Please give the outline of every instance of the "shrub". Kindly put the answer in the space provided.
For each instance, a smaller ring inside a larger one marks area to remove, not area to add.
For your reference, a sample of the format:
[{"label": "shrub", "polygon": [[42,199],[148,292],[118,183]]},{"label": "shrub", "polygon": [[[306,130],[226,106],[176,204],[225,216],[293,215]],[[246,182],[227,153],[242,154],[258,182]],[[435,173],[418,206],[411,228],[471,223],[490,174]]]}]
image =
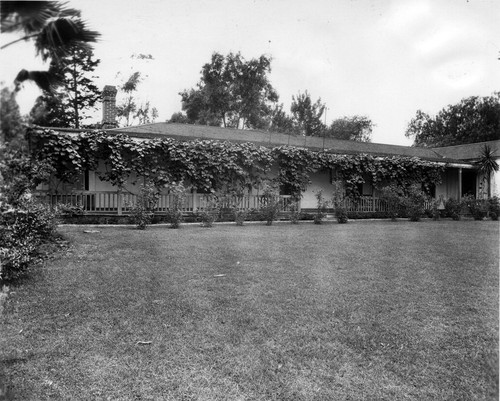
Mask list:
[{"label": "shrub", "polygon": [[320,191],[315,192],[315,197],[317,201],[317,205],[316,212],[314,218],[314,224],[322,224],[323,219],[325,218],[327,214],[327,210],[329,202],[325,200],[322,190],[318,190]]},{"label": "shrub", "polygon": [[299,209],[299,202],[297,201],[293,201],[290,205],[290,222],[293,224],[298,224],[299,220],[301,219],[302,215],[301,211]]},{"label": "shrub", "polygon": [[419,187],[418,185],[411,185],[406,191],[403,197],[403,204],[406,212],[410,221],[419,221],[424,214],[425,210],[424,204],[428,197]]},{"label": "shrub", "polygon": [[181,223],[183,219],[182,210],[185,198],[186,198],[186,188],[180,183],[176,183],[174,182],[165,186],[169,189],[170,199],[170,205],[167,211],[166,216],[167,221],[170,223],[170,227],[175,229],[179,228]]},{"label": "shrub", "polygon": [[441,216],[440,210],[438,208],[438,203],[439,202],[435,201],[432,203],[432,207],[431,209],[427,209],[426,208],[425,213],[435,221],[440,220]]},{"label": "shrub", "polygon": [[75,205],[67,203],[65,204],[57,204],[55,207],[55,211],[57,215],[64,218],[68,218],[77,216],[81,216],[85,213],[84,208],[82,205]]},{"label": "shrub", "polygon": [[271,182],[267,182],[264,186],[263,192],[263,196],[261,200],[261,205],[260,212],[262,216],[266,222],[266,225],[271,225],[277,218],[281,209],[279,194],[276,183]]},{"label": "shrub", "polygon": [[198,219],[201,223],[201,227],[211,228],[216,218],[215,219],[215,214],[209,211],[205,210],[202,210],[198,212]]},{"label": "shrub", "polygon": [[497,221],[500,214],[500,199],[496,196],[489,198],[489,211],[491,219]]},{"label": "shrub", "polygon": [[336,218],[338,223],[342,224],[346,224],[348,221],[348,214],[346,208],[342,206],[338,206],[335,208],[335,212]]},{"label": "shrub", "polygon": [[417,183],[406,188],[403,188],[393,184],[382,188],[382,198],[385,202],[387,206],[389,215],[393,221],[398,217],[408,217],[410,221],[419,221],[426,212],[425,207],[425,201],[429,198],[421,189]]},{"label": "shrub", "polygon": [[239,209],[236,205],[233,209],[234,222],[235,221],[237,226],[243,226],[245,221],[247,218],[249,214],[249,211],[243,209]]},{"label": "shrub", "polygon": [[462,212],[463,206],[463,202],[461,202],[453,198],[449,198],[445,203],[445,214],[447,217],[451,217],[452,219],[457,221],[461,219]]},{"label": "shrub", "polygon": [[488,200],[479,199],[475,199],[475,197],[471,195],[466,195],[468,196],[464,196],[463,201],[465,205],[468,209],[474,219],[479,221],[484,219],[486,216],[489,208],[489,204]]},{"label": "shrub", "polygon": [[220,206],[216,198],[212,198],[207,204],[206,207],[198,211],[198,218],[201,222],[201,226],[209,228],[213,226],[213,224],[220,212]]},{"label": "shrub", "polygon": [[39,258],[38,249],[44,243],[53,239],[56,229],[56,217],[54,212],[47,206],[32,200],[24,200],[19,202],[16,207],[6,205],[0,207],[0,282],[12,280],[18,277],[33,263]]},{"label": "shrub", "polygon": [[144,230],[147,226],[151,224],[154,216],[154,212],[157,206],[159,195],[157,188],[150,184],[144,184],[146,185],[141,185],[140,189],[139,194],[135,203],[131,207],[131,216],[134,223],[138,229]]},{"label": "shrub", "polygon": [[387,212],[388,216],[394,221],[399,217],[402,211],[402,203],[403,205],[401,189],[394,185],[389,185],[382,188],[381,191],[381,199],[386,203],[388,211]]}]

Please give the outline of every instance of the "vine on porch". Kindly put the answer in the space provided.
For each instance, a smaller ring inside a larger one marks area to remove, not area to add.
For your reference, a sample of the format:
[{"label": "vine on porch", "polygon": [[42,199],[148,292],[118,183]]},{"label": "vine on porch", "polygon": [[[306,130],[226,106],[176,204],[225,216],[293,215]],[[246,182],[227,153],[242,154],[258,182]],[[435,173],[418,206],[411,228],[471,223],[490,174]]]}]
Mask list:
[{"label": "vine on porch", "polygon": [[[291,189],[293,195],[298,198],[310,183],[311,174],[316,171],[334,171],[336,178],[343,182],[348,196],[355,197],[359,196],[357,187],[368,179],[376,189],[387,183],[395,183],[404,189],[415,183],[421,183],[427,187],[440,182],[445,165],[419,159],[400,156],[380,157],[364,154],[353,155],[337,154],[327,151],[317,151],[289,146],[279,146],[272,149],[250,143],[236,143],[214,140],[201,140],[179,141],[171,138],[148,140],[138,140],[123,134],[111,134],[101,131],[84,132],[75,134],[32,128],[29,133],[31,139],[33,158],[48,162],[55,170],[57,179],[67,182],[75,182],[84,170],[96,171],[100,179],[120,188],[133,175],[146,178],[159,188],[171,182],[188,182],[196,188],[214,192],[222,189],[240,192],[246,188],[257,187],[265,180],[273,165],[278,165],[277,182]],[[104,163],[104,171],[98,171],[99,162]]]}]

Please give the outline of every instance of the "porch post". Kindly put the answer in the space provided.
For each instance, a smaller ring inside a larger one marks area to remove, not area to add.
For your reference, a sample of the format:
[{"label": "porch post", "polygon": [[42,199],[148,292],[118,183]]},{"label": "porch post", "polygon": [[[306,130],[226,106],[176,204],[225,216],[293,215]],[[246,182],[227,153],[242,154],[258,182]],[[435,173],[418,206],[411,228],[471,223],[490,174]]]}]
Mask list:
[{"label": "porch post", "polygon": [[462,168],[459,168],[458,173],[458,200],[460,201],[462,197]]},{"label": "porch post", "polygon": [[194,212],[196,211],[198,207],[197,198],[197,192],[195,189],[192,193],[192,211]]},{"label": "porch post", "polygon": [[122,207],[123,195],[120,187],[117,191],[117,213],[118,215],[122,215]]}]

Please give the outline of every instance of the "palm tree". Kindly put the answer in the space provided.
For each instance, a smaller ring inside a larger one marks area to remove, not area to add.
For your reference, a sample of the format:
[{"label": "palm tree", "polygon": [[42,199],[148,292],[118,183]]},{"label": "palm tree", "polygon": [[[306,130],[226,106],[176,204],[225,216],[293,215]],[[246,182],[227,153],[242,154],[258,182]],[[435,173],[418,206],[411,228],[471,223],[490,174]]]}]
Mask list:
[{"label": "palm tree", "polygon": [[488,199],[491,198],[491,174],[499,170],[499,166],[495,159],[494,154],[495,152],[491,150],[490,145],[484,145],[483,149],[481,150],[479,159],[476,163],[479,172],[484,174],[487,182],[487,193]]},{"label": "palm tree", "polygon": [[[100,34],[87,28],[86,23],[80,19],[80,11],[72,8],[67,8],[64,3],[53,1],[0,1],[1,33],[21,33],[21,37],[0,47],[3,49],[21,41],[33,40],[37,53],[45,61],[49,59],[56,60],[68,54],[74,46],[88,47],[90,43],[96,42]],[[16,92],[20,89],[21,83],[27,80],[32,80],[42,89],[49,92],[58,84],[57,79],[48,71],[29,71],[22,69],[15,78]]]}]

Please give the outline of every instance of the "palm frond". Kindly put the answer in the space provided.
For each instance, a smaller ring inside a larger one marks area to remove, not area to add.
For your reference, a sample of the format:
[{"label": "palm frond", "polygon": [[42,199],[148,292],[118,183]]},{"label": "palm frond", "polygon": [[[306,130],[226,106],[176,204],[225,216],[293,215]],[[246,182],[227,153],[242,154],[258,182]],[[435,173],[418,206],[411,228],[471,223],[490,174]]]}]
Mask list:
[{"label": "palm frond", "polygon": [[35,44],[38,52],[44,60],[50,57],[60,57],[66,55],[71,48],[76,45],[84,46],[97,41],[100,33],[88,29],[86,23],[78,19],[63,17],[65,18],[58,18],[48,22],[37,37]]},{"label": "palm frond", "polygon": [[16,87],[16,91],[19,91],[23,82],[28,81],[32,81],[41,89],[49,93],[53,93],[54,91],[61,83],[51,72],[45,71],[28,71],[24,69],[18,73],[14,82]]},{"label": "palm frond", "polygon": [[498,171],[500,167],[495,159],[494,152],[489,145],[483,145],[485,146],[481,149],[480,156],[476,164],[481,172],[488,174],[490,174],[494,171]]},{"label": "palm frond", "polygon": [[65,7],[66,3],[62,3],[54,1],[0,1],[1,27],[1,33],[24,31],[25,35],[30,35],[39,32],[51,18],[68,17],[80,17],[80,11],[70,8]]}]

